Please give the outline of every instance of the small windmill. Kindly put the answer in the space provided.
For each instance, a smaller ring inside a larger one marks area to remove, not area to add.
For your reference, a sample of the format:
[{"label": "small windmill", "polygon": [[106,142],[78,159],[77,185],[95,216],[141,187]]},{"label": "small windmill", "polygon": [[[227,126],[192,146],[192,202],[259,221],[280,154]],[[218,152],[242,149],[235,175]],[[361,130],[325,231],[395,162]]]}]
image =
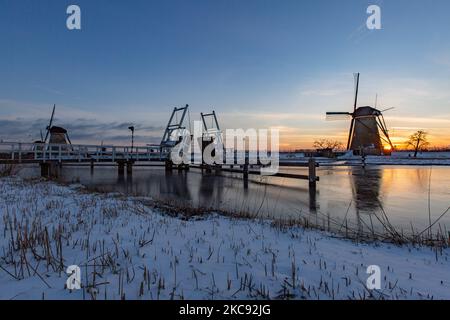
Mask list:
[{"label": "small windmill", "polygon": [[42,130],[41,133],[41,141],[46,144],[46,143],[53,144],[66,144],[70,145],[72,144],[68,134],[67,130],[61,127],[55,126],[53,126],[53,122],[56,106],[57,105],[54,105],[48,126],[46,128],[46,134],[44,139],[42,136]]},{"label": "small windmill", "polygon": [[359,81],[360,75],[358,72],[355,76],[355,95],[353,108],[353,112],[326,112],[327,120],[334,120],[342,118],[350,118],[351,121],[347,145],[347,150],[352,150],[356,154],[361,154],[361,152],[367,155],[382,155],[384,152],[383,143],[393,151],[394,147],[390,139],[386,124],[384,118],[383,113],[394,108],[391,108],[381,111],[375,108],[369,106],[357,107],[359,87]]}]

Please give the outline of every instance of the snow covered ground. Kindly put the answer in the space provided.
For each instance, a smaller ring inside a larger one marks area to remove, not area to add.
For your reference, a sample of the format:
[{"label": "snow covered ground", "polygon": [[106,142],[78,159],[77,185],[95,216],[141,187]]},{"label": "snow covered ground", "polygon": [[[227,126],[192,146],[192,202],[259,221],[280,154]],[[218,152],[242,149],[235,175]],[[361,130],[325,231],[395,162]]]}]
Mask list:
[{"label": "snow covered ground", "polygon": [[[391,156],[366,156],[366,164],[371,165],[439,165],[450,165],[450,152],[420,152],[415,159],[414,156],[414,152],[393,152]],[[347,153],[334,159],[319,157],[314,159],[319,163],[325,165],[360,165],[362,160],[360,156],[354,156],[352,152],[347,152]],[[280,161],[284,163],[307,163],[309,159],[308,157],[301,153],[282,153],[280,156]]]},{"label": "snow covered ground", "polygon": [[[414,152],[393,152],[391,156],[366,156],[366,164],[377,165],[450,165],[450,153],[446,152],[423,152],[419,153],[415,159]],[[357,163],[361,163],[361,158],[357,156],[349,155],[345,155],[337,159],[341,160],[345,160],[347,164]]]},{"label": "snow covered ground", "polygon": [[[0,238],[0,299],[255,299],[362,299],[371,297],[389,299],[450,299],[450,249],[436,249],[421,247],[355,243],[316,231],[293,227],[276,226],[267,221],[246,220],[215,215],[186,219],[168,214],[154,207],[149,199],[127,198],[110,194],[91,194],[76,186],[63,186],[48,182],[29,182],[16,178],[0,179],[0,215],[2,223]],[[67,276],[64,271],[70,265],[80,265],[83,289],[70,291],[65,288]],[[378,265],[381,269],[381,291],[369,291],[366,287],[368,265]]]}]

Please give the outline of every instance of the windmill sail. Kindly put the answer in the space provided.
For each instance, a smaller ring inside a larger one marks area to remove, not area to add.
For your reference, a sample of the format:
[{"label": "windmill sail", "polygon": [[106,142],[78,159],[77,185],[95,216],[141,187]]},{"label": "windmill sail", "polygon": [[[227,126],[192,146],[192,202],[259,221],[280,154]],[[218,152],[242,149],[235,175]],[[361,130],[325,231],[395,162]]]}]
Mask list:
[{"label": "windmill sail", "polygon": [[346,112],[327,112],[326,115],[326,120],[328,121],[339,120],[343,120],[348,119],[352,117],[352,113]]},{"label": "windmill sail", "polygon": [[46,128],[46,135],[44,141],[45,142],[46,142],[50,133],[50,129],[51,129],[54,117],[56,105],[54,105],[53,108],[49,123],[47,127]]},{"label": "windmill sail", "polygon": [[[355,79],[355,94],[354,103],[353,116],[355,115],[357,108],[358,97],[359,89],[359,82],[360,74],[358,73],[354,75]],[[351,123],[349,131],[347,146],[347,150],[350,149],[351,143],[351,141],[353,137],[353,131],[355,123],[355,119],[353,118],[351,121]]]}]

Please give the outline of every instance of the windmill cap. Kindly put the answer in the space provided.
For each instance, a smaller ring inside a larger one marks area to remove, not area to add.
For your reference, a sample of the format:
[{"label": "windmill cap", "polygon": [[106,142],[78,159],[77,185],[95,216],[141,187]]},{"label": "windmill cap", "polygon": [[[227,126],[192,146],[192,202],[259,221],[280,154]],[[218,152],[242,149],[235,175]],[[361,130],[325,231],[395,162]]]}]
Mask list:
[{"label": "windmill cap", "polygon": [[67,132],[67,130],[61,127],[56,126],[52,126],[54,127],[51,127],[49,131],[51,132],[49,133],[53,133],[66,134]]},{"label": "windmill cap", "polygon": [[361,107],[357,108],[354,114],[356,116],[363,116],[380,115],[381,113],[379,110],[369,106],[363,106],[365,107]]}]

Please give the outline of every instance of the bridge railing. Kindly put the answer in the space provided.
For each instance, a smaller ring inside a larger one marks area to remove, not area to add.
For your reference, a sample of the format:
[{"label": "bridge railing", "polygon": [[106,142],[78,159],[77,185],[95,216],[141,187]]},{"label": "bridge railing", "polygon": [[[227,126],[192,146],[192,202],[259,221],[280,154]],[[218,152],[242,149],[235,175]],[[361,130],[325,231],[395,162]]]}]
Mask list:
[{"label": "bridge railing", "polygon": [[1,142],[0,145],[0,160],[5,160],[15,162],[46,161],[70,161],[79,162],[92,161],[101,162],[134,161],[147,161],[164,160],[166,156],[165,153],[161,153],[158,146],[137,146],[132,148],[128,146],[85,145],[50,144],[34,143]]}]

